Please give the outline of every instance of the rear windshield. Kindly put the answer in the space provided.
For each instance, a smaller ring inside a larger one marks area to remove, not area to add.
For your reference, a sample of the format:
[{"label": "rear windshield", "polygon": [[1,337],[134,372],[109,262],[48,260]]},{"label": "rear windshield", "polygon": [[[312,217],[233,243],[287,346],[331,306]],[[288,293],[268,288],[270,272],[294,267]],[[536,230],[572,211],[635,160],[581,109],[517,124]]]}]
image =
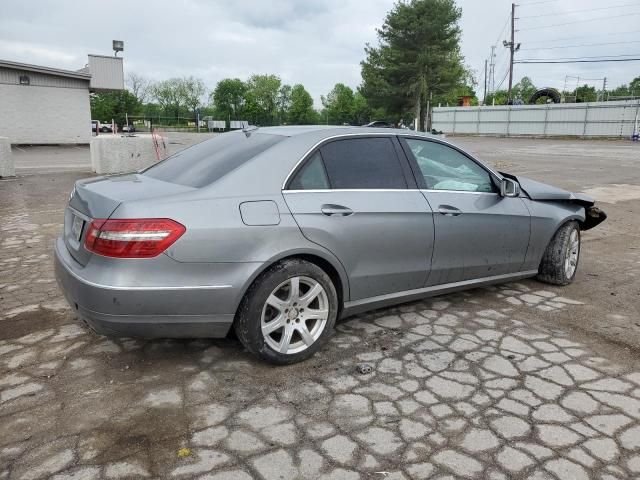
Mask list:
[{"label": "rear windshield", "polygon": [[143,174],[159,180],[183,185],[198,188],[214,183],[230,172],[287,137],[268,134],[253,133],[248,137],[242,133],[225,133],[186,149],[145,170]]}]

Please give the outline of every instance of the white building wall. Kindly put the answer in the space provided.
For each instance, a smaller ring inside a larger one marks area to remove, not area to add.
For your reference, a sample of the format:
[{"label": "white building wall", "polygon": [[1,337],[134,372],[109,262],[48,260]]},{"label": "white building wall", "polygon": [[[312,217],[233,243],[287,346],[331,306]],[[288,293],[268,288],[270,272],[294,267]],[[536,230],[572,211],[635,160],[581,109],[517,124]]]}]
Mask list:
[{"label": "white building wall", "polygon": [[91,125],[89,92],[88,88],[65,88],[41,86],[0,84],[0,136],[9,137],[11,144],[42,144],[89,143],[91,139]]}]

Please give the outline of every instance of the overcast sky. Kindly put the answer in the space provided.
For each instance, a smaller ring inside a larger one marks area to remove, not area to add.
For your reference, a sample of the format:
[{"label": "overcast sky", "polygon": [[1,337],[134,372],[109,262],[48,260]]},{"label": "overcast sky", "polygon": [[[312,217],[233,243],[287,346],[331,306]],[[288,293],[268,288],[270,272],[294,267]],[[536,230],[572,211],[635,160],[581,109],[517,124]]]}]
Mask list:
[{"label": "overcast sky", "polygon": [[[276,73],[287,84],[303,83],[320,107],[319,96],[327,93],[336,82],[343,82],[355,88],[360,82],[360,68],[365,42],[377,43],[375,29],[382,24],[385,14],[393,5],[393,0],[169,0],[47,1],[4,1],[0,18],[0,59],[10,60],[76,70],[85,66],[87,53],[111,54],[111,39],[120,39],[125,41],[125,73],[134,72],[156,80],[183,75],[201,77],[211,90],[218,80],[227,77],[247,78],[251,73]],[[522,0],[516,10],[516,41],[523,44],[516,58],[558,58],[634,54],[640,58],[640,0]],[[491,45],[497,42],[495,83],[497,88],[508,68],[507,49],[501,45],[508,33],[507,21],[511,6],[508,0],[457,0],[462,12],[462,49],[468,66],[477,71],[478,95],[482,96],[484,59],[489,57]],[[567,75],[591,79],[608,78],[608,86],[616,86],[640,75],[640,62],[545,65],[516,65],[514,83],[526,74],[539,86],[563,87]],[[589,84],[602,86],[602,80],[587,80]],[[575,87],[575,78],[569,84]]]}]

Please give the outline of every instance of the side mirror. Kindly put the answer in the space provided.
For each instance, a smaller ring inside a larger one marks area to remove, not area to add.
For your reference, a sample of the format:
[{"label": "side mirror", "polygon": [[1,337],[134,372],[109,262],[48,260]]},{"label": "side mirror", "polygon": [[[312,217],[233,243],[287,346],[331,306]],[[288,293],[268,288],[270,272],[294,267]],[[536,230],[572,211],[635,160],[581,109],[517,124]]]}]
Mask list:
[{"label": "side mirror", "polygon": [[518,197],[520,194],[520,185],[516,181],[506,178],[502,178],[500,186],[500,195],[503,197]]}]

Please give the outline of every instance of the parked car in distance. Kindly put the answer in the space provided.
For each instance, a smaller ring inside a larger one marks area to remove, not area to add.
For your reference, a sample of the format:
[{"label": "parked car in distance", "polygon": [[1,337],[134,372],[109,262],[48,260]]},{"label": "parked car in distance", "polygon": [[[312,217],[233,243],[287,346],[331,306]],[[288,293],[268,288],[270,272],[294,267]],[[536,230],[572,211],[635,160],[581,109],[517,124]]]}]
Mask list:
[{"label": "parked car in distance", "polygon": [[463,289],[533,277],[555,285],[567,285],[575,279],[579,259],[581,232],[594,227],[606,218],[590,198],[518,176],[496,172],[456,146],[432,136],[399,129],[307,126],[258,128],[222,134],[180,152],[140,173],[77,180],[65,213],[64,228],[55,245],[55,269],[58,280],[74,312],[99,334],[132,337],[224,337],[232,327],[248,350],[267,362],[291,364],[309,357],[326,342],[338,317]]},{"label": "parked car in distance", "polygon": [[373,121],[363,126],[365,127],[386,128],[394,128],[394,124],[381,120],[377,120],[379,121]]},{"label": "parked car in distance", "polygon": [[109,133],[113,132],[113,127],[112,123],[100,123],[100,131],[104,133]]},{"label": "parked car in distance", "polygon": [[121,132],[126,133],[131,133],[136,132],[136,129],[134,125],[132,124],[128,124],[130,125],[123,125],[120,130]]}]

